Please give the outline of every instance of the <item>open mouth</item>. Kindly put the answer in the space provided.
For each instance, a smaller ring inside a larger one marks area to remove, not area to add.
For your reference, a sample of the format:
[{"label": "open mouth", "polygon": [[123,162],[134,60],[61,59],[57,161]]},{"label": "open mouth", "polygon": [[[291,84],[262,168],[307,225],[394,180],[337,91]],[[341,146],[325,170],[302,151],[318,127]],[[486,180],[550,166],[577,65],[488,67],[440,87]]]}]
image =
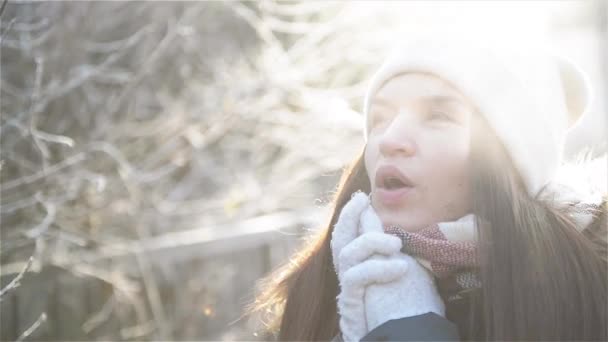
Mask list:
[{"label": "open mouth", "polygon": [[388,177],[383,180],[380,187],[388,190],[392,190],[399,189],[407,187],[411,187],[411,186],[405,183],[405,182],[398,178],[394,177]]},{"label": "open mouth", "polygon": [[376,194],[378,197],[379,201],[388,206],[401,206],[406,197],[410,197],[414,184],[406,174],[393,165],[386,165],[381,167],[377,170],[375,182],[377,189]]}]

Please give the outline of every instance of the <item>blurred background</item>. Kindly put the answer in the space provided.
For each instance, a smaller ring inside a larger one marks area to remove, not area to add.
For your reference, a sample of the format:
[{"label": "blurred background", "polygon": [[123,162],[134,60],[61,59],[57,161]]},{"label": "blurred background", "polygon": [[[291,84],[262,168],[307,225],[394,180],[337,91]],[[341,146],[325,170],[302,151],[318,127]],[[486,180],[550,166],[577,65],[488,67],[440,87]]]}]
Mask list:
[{"label": "blurred background", "polygon": [[0,258],[1,340],[257,340],[251,321],[241,317],[244,306],[252,300],[255,282],[286,260],[303,238],[328,220],[327,206],[343,169],[363,147],[361,107],[366,81],[388,51],[402,38],[414,32],[460,35],[482,35],[507,42],[533,38],[546,42],[579,64],[589,75],[595,98],[590,113],[570,135],[566,152],[569,159],[582,153],[606,153],[608,65],[608,1],[423,2],[335,1],[83,2],[61,1],[48,2],[4,1],[0,25],[0,190],[1,233]]}]

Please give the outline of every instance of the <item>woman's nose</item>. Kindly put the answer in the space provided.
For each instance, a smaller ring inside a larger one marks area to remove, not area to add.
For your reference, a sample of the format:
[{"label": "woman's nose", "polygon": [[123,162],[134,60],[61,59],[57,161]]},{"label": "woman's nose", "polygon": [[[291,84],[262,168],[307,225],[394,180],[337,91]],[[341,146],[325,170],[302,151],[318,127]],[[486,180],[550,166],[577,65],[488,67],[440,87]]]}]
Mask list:
[{"label": "woman's nose", "polygon": [[415,154],[416,150],[416,145],[412,135],[409,129],[405,128],[406,124],[400,120],[396,119],[391,124],[383,133],[379,140],[379,145],[380,153],[385,156],[392,156],[400,154],[404,156],[411,156]]}]

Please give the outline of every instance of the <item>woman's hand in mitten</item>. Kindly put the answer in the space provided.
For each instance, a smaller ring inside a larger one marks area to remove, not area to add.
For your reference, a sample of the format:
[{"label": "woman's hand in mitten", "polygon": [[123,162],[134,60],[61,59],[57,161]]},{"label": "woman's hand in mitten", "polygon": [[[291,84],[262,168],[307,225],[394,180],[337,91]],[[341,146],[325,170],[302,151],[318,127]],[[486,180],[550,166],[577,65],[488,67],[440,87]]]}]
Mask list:
[{"label": "woman's hand in mitten", "polygon": [[334,226],[330,243],[332,252],[332,257],[335,270],[339,278],[343,272],[340,268],[338,263],[339,255],[343,248],[357,237],[360,233],[359,226],[361,214],[371,204],[367,194],[361,191],[358,191],[353,193],[350,200],[344,205]]},{"label": "woman's hand in mitten", "polygon": [[370,207],[369,199],[365,193],[356,192],[343,208],[333,230],[331,244],[333,260],[340,285],[341,291],[337,298],[338,313],[340,314],[340,328],[345,341],[359,341],[368,331],[364,303],[364,297],[365,287],[371,283],[386,282],[392,281],[403,275],[405,270],[402,263],[383,259],[382,255],[396,254],[401,249],[401,239],[381,232],[372,232],[358,237],[361,232],[360,222],[361,214]]},{"label": "woman's hand in mitten", "polygon": [[[391,272],[389,268],[397,266],[405,271],[401,276],[389,282],[370,282],[365,291],[365,307],[368,332],[389,320],[414,316],[430,312],[434,312],[445,318],[445,305],[437,290],[432,274],[412,256],[397,251],[388,257],[395,261],[376,266],[388,269],[373,270],[378,273]],[[366,235],[378,231],[383,232],[382,223],[370,205],[361,216],[361,225]]]},{"label": "woman's hand in mitten", "polygon": [[344,247],[346,246],[359,235],[359,223],[361,214],[369,205],[369,199],[366,193],[359,191],[352,194],[351,198],[343,207],[336,223],[333,228],[332,237],[330,242],[334,267],[337,275],[341,290],[340,294],[337,298],[337,307],[340,318],[339,324],[343,337],[346,341],[358,341],[366,332],[366,323],[363,299],[363,293],[359,294],[359,299],[351,298],[343,296],[343,280],[346,266],[340,267],[340,255]]},{"label": "woman's hand in mitten", "polygon": [[[373,284],[381,284],[394,282],[406,275],[407,264],[396,256],[402,246],[399,238],[387,234],[370,232],[363,234],[344,247],[339,256],[339,268],[345,272],[339,278],[341,291],[337,298],[338,311],[340,315],[340,328],[345,341],[359,341],[371,330],[369,326],[370,316],[367,308],[368,304],[365,300],[367,288]],[[378,320],[372,316],[372,321]]]}]

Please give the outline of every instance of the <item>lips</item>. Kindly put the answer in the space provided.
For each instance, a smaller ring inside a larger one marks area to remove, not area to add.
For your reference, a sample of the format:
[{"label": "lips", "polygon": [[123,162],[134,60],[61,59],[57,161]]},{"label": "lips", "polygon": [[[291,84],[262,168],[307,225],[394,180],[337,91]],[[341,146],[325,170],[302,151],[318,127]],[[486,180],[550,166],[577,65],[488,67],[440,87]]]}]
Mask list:
[{"label": "lips", "polygon": [[376,173],[375,182],[376,187],[384,189],[390,189],[407,187],[411,187],[414,185],[410,179],[396,167],[391,165],[387,165],[379,168]]},{"label": "lips", "polygon": [[388,207],[401,208],[404,204],[406,199],[411,195],[414,185],[410,179],[395,166],[388,165],[380,167],[377,171],[375,179],[376,187],[375,195],[381,203]]}]

